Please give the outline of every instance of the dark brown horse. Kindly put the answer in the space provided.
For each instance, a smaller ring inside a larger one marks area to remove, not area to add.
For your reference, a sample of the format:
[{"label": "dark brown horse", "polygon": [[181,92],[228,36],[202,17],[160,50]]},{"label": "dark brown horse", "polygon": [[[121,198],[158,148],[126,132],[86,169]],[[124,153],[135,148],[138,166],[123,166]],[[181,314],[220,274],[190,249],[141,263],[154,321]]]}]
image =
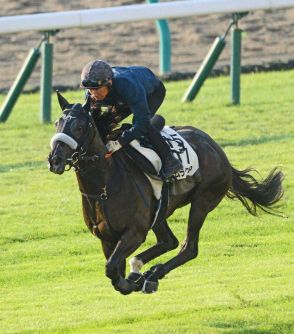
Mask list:
[{"label": "dark brown horse", "polygon": [[[258,182],[247,170],[239,171],[232,167],[225,154],[218,144],[204,132],[190,126],[179,127],[175,128],[189,143],[198,155],[201,178],[197,177],[186,180],[175,181],[178,191],[170,191],[166,218],[152,228],[157,238],[157,244],[130,260],[131,272],[125,279],[126,260],[145,240],[156,211],[157,202],[153,194],[152,188],[146,176],[122,149],[108,157],[106,147],[86,106],[79,104],[69,104],[60,94],[59,101],[64,114],[57,123],[57,133],[53,136],[49,159],[50,171],[59,174],[63,173],[67,165],[74,166],[82,198],[83,213],[85,222],[90,231],[100,239],[106,259],[106,275],[110,278],[114,288],[124,294],[142,290],[148,293],[157,290],[159,280],[172,270],[197,257],[200,230],[209,212],[215,208],[225,196],[232,198],[238,198],[251,215],[256,215],[257,207],[272,214],[271,207],[282,197],[282,173],[274,168],[265,180]],[[167,262],[153,267],[142,275],[139,271],[144,264],[178,246],[178,241],[168,226],[166,219],[178,208],[191,203],[186,239],[179,253]]]}]

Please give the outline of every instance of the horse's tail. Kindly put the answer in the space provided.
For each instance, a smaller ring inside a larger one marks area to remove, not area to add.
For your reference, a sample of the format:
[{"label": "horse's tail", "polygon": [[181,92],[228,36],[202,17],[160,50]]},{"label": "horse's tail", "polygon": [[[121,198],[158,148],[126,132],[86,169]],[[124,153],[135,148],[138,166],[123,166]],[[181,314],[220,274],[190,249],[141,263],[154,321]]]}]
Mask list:
[{"label": "horse's tail", "polygon": [[282,180],[283,182],[283,173],[274,168],[265,179],[259,182],[249,173],[253,169],[248,169],[240,171],[232,167],[232,183],[227,196],[231,199],[238,198],[248,211],[251,214],[255,216],[257,215],[257,207],[268,213],[276,215],[282,215],[271,207],[280,200],[283,195]]}]

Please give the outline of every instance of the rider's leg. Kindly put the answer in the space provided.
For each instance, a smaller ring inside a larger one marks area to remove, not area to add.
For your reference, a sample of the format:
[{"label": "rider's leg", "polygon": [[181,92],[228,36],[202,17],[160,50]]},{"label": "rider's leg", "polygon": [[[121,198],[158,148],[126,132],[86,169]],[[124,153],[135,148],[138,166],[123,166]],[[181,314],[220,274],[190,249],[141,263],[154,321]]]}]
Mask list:
[{"label": "rider's leg", "polygon": [[[163,164],[163,170],[165,178],[168,178],[183,168],[181,162],[172,155],[170,148],[162,137],[157,129],[150,125],[148,133],[150,140],[161,159]],[[158,88],[148,98],[148,104],[151,118],[154,115],[161,105],[165,97],[166,90],[162,82],[160,82]]]},{"label": "rider's leg", "polygon": [[157,152],[161,159],[163,164],[163,171],[165,178],[169,178],[170,177],[177,172],[182,169],[182,163],[172,155],[170,148],[166,142],[162,137],[159,131],[152,126],[150,124],[148,131],[148,135],[151,142],[154,147],[155,151]]}]

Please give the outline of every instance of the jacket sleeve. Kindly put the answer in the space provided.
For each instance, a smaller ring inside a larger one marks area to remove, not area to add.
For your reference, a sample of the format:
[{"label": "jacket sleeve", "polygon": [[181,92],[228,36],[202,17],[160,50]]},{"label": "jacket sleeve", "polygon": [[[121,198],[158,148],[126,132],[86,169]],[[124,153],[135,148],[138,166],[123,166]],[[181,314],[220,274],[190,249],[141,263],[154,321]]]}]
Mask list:
[{"label": "jacket sleeve", "polygon": [[124,101],[128,104],[134,116],[134,123],[132,128],[124,132],[119,141],[123,145],[127,144],[134,139],[137,139],[146,134],[150,125],[150,113],[148,104],[147,99],[146,91],[142,84],[136,81],[125,79],[121,80],[118,86],[119,93]]}]

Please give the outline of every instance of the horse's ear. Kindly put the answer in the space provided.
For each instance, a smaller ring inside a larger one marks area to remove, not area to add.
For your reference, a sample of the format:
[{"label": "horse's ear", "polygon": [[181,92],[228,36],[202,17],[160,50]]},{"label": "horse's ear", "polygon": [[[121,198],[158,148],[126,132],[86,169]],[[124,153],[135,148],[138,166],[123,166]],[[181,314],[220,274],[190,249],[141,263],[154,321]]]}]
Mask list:
[{"label": "horse's ear", "polygon": [[82,106],[83,108],[86,112],[90,112],[91,106],[91,99],[90,95],[87,95],[86,101],[85,102]]},{"label": "horse's ear", "polygon": [[70,103],[62,96],[58,90],[56,90],[57,95],[59,104],[63,112],[65,110],[68,105],[70,105]]}]

